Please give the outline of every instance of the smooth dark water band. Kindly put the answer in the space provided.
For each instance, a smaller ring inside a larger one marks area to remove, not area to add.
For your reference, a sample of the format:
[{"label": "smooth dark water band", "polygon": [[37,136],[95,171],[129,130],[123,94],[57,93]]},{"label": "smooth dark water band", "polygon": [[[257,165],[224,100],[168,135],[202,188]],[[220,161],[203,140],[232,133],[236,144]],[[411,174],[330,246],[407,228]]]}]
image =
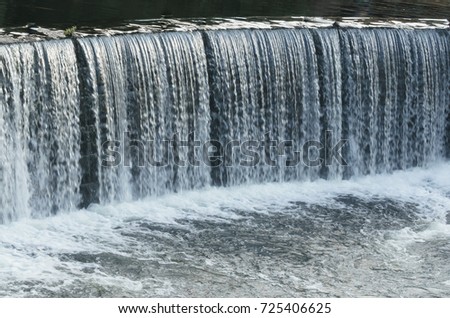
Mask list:
[{"label": "smooth dark water band", "polygon": [[[450,47],[449,30],[376,29],[321,29],[237,30],[178,32],[75,39],[0,46],[0,145],[2,149],[0,160],[0,221],[7,222],[21,217],[42,216],[95,203],[116,202],[216,185],[226,186],[264,182],[279,182],[295,180],[338,179],[422,166],[445,158],[449,150],[449,113]],[[342,140],[348,141],[342,151],[346,164],[285,166],[287,156],[276,156],[276,149],[261,147],[252,150],[255,156],[273,158],[274,166],[264,161],[245,167],[241,161],[249,156],[232,148],[220,147],[234,141],[280,142],[292,140],[291,148],[299,150],[310,141],[335,144]],[[181,165],[180,162],[202,157],[197,148],[183,147],[184,142],[218,142],[211,148],[213,157],[227,156],[227,164],[209,166],[204,159],[197,165]],[[180,136],[173,144],[169,155],[165,142],[156,142],[145,154],[154,158],[169,156],[168,165],[140,165],[139,147],[150,141],[160,140]],[[112,153],[104,142],[122,141],[125,134],[136,143],[126,152],[123,141],[116,150],[129,158],[129,166],[122,161],[113,167],[101,165]]]},{"label": "smooth dark water band", "polygon": [[154,1],[142,0],[42,0],[37,2],[33,0],[0,0],[0,27],[24,25],[28,23],[36,23],[43,26],[69,27],[73,25],[112,26],[119,24],[127,20],[159,18],[163,16],[176,18],[219,17],[282,16],[325,16],[344,17],[366,16],[386,18],[391,17],[416,18],[450,18],[450,0],[402,0],[398,1],[380,0],[239,0],[216,0],[200,1],[178,0],[158,0]]}]

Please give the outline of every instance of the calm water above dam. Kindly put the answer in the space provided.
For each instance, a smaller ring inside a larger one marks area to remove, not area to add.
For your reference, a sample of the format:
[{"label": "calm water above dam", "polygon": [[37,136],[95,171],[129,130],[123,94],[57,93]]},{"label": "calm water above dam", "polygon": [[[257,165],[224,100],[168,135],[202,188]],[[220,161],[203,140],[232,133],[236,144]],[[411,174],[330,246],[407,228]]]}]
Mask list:
[{"label": "calm water above dam", "polygon": [[383,0],[239,0],[199,0],[195,1],[183,0],[158,0],[154,1],[142,0],[44,0],[40,1],[26,0],[0,0],[0,26],[17,26],[29,23],[36,23],[42,26],[53,26],[66,27],[71,25],[110,26],[119,24],[127,20],[160,18],[161,16],[179,18],[208,17],[238,17],[261,16],[331,16],[335,17],[346,16],[365,16],[386,18],[391,17],[418,18],[450,18],[450,0],[397,0],[393,1]]}]

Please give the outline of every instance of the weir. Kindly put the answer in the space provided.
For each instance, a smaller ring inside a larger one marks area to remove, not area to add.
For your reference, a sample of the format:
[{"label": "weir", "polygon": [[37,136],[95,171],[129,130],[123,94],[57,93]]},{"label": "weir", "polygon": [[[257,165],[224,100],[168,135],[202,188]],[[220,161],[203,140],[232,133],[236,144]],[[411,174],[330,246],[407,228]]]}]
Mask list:
[{"label": "weir", "polygon": [[[347,178],[427,165],[450,156],[450,36],[449,30],[385,28],[300,28],[296,29],[250,29],[134,34],[111,37],[93,37],[0,46],[0,223],[26,217],[41,217],[98,203],[104,204],[212,186],[229,186],[252,183]],[[340,152],[345,162],[339,162],[326,151],[344,139]],[[309,156],[304,144],[314,146]]]}]

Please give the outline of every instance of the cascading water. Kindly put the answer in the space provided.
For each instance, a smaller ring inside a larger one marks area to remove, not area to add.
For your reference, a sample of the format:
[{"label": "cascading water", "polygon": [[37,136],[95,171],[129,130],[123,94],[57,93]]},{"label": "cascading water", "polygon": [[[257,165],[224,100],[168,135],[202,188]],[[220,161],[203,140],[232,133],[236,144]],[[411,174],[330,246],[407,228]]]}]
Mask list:
[{"label": "cascading water", "polygon": [[[208,89],[206,71],[206,61],[200,34],[171,33],[164,35],[139,35],[127,37],[82,39],[77,42],[80,59],[80,78],[86,94],[82,98],[82,111],[85,116],[82,130],[88,132],[84,137],[82,167],[90,173],[84,174],[88,181],[82,186],[89,196],[102,203],[127,200],[133,197],[140,197],[185,189],[198,188],[209,183],[210,175],[208,169],[195,168],[174,164],[149,165],[149,160],[156,162],[169,155],[168,144],[163,140],[170,140],[175,135],[186,136],[190,134],[200,140],[207,140],[209,135],[208,125],[209,120]],[[121,164],[115,165],[102,164],[101,160],[103,146],[122,148]],[[177,154],[182,157],[190,155],[177,150]]]},{"label": "cascading water", "polygon": [[60,210],[69,210],[77,207],[80,199],[78,192],[80,184],[81,168],[79,164],[80,150],[79,101],[79,89],[77,73],[77,62],[72,41],[55,42],[0,46],[1,93],[0,100],[1,113],[0,117],[2,154],[0,164],[1,170],[0,221],[9,221],[22,216],[45,216]]},{"label": "cascading water", "polygon": [[341,51],[343,58],[343,78],[344,137],[350,140],[349,159],[354,174],[368,174],[425,165],[444,156],[446,119],[449,108],[449,57],[448,36],[431,31],[418,32],[399,30],[370,30],[362,33],[355,30],[341,31]]},{"label": "cascading water", "polygon": [[256,141],[267,146],[258,148],[260,162],[254,166],[244,167],[240,164],[244,155],[225,146],[220,153],[226,160],[226,164],[218,167],[216,178],[219,184],[234,185],[251,182],[294,180],[309,178],[314,179],[318,177],[318,168],[298,164],[291,167],[281,160],[287,159],[277,155],[279,142],[292,140],[291,149],[300,150],[306,141],[320,139],[321,133],[317,58],[312,35],[309,30],[277,30],[269,32],[260,30],[248,31],[231,31],[209,32],[205,35],[210,54],[209,63],[209,71],[213,120],[211,124],[213,139],[219,140],[221,145],[227,145],[234,141]]},{"label": "cascading water", "polygon": [[[304,29],[175,32],[91,38],[0,46],[0,142],[2,149],[0,156],[0,222],[7,222],[21,217],[42,216],[94,203],[116,202],[166,193],[201,188],[208,185],[236,185],[246,183],[348,178],[352,176],[385,172],[419,166],[444,158],[450,143],[449,115],[450,53],[448,30],[360,29]],[[349,140],[342,149],[342,156],[348,165],[340,165],[316,144],[312,155],[301,150],[311,141],[319,142],[328,149],[343,139]],[[207,161],[201,145],[212,140]],[[302,160],[310,156],[324,159],[305,165]],[[220,159],[221,164],[211,164],[211,157]],[[280,144],[285,146],[284,156],[280,156]],[[248,158],[259,159],[249,165]]]}]

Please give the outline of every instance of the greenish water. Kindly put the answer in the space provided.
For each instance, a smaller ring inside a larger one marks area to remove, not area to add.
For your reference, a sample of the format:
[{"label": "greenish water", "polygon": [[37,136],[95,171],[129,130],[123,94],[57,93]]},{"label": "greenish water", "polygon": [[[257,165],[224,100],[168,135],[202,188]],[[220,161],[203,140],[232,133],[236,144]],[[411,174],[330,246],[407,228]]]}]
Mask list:
[{"label": "greenish water", "polygon": [[392,1],[380,0],[199,0],[195,1],[187,0],[86,0],[0,0],[0,26],[17,26],[29,23],[36,23],[42,26],[55,26],[82,25],[109,26],[118,24],[127,20],[161,18],[162,16],[180,18],[207,17],[224,17],[275,16],[356,16],[420,18],[450,18],[450,0],[396,0]]}]

